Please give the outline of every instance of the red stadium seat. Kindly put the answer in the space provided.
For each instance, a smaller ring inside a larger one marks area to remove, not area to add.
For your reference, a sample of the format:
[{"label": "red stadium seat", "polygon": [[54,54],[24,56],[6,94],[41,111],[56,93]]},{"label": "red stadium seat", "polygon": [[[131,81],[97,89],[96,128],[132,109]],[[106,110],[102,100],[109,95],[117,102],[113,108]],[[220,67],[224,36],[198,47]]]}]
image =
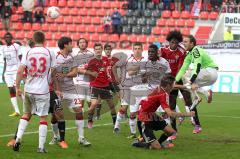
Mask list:
[{"label": "red stadium seat", "polygon": [[172,12],[172,18],[176,19],[180,18],[181,14],[179,11],[176,10]]},{"label": "red stadium seat", "polygon": [[96,41],[94,42],[99,41],[99,34],[95,34],[97,33],[93,34],[90,36],[90,40],[92,41]]},{"label": "red stadium seat", "polygon": [[167,10],[163,11],[162,12],[162,18],[171,18],[171,11]]},{"label": "red stadium seat", "polygon": [[161,29],[160,27],[154,27],[152,31],[153,34],[156,35],[160,35],[162,30]]},{"label": "red stadium seat", "polygon": [[86,33],[85,34],[81,34],[81,38],[86,38],[84,39],[90,40],[90,34]]},{"label": "red stadium seat", "polygon": [[32,28],[32,30],[36,31],[41,30],[41,25],[38,23],[33,23]]},{"label": "red stadium seat", "polygon": [[33,32],[32,31],[30,32],[25,32],[25,37],[29,39],[31,39],[33,36]]},{"label": "red stadium seat", "polygon": [[190,28],[193,28],[195,25],[195,21],[190,19],[188,20],[186,20],[185,25]]},{"label": "red stadium seat", "polygon": [[116,34],[110,34],[109,39],[109,41],[114,42],[118,42],[119,40],[119,36]]},{"label": "red stadium seat", "polygon": [[147,43],[152,43],[158,40],[157,39],[154,35],[150,35],[152,36],[149,36],[147,40],[149,42]]},{"label": "red stadium seat", "polygon": [[200,45],[207,44],[207,40],[203,40],[197,39],[196,41],[197,45]]},{"label": "red stadium seat", "polygon": [[181,19],[178,19],[178,21],[177,19],[175,23],[177,27],[184,27],[185,25],[185,20]]},{"label": "red stadium seat", "polygon": [[0,30],[4,29],[3,28],[3,24],[1,22],[0,24]]},{"label": "red stadium seat", "polygon": [[65,7],[67,8],[63,8],[60,10],[62,15],[67,16],[69,15],[69,8]]},{"label": "red stadium seat", "polygon": [[93,24],[97,25],[101,24],[101,20],[102,21],[100,17],[94,17],[93,20]]},{"label": "red stadium seat", "polygon": [[77,28],[76,30],[76,25],[72,24],[74,25],[68,25],[68,29],[67,27],[68,32],[76,32]]},{"label": "red stadium seat", "polygon": [[14,23],[13,25],[13,29],[16,30],[22,30],[23,28],[23,24],[21,23]]},{"label": "red stadium seat", "polygon": [[77,28],[77,32],[82,32],[80,33],[86,32],[86,26],[84,25],[79,25]]},{"label": "red stadium seat", "polygon": [[84,1],[81,1],[77,0],[76,3],[76,7],[81,8],[85,7],[84,6]]},{"label": "red stadium seat", "polygon": [[163,28],[161,34],[163,35],[167,35],[169,33],[170,29],[168,28]]},{"label": "red stadium seat", "polygon": [[48,47],[56,47],[56,41],[48,41],[47,44]]},{"label": "red stadium seat", "polygon": [[161,43],[166,42],[166,36],[161,36],[157,38],[159,40],[157,41]]},{"label": "red stadium seat", "polygon": [[82,17],[80,16],[75,17],[73,19],[73,23],[78,24],[82,24]]},{"label": "red stadium seat", "polygon": [[23,7],[19,6],[17,11],[15,12],[18,14],[23,14]]},{"label": "red stadium seat", "polygon": [[113,1],[110,5],[110,6],[112,9],[117,8],[121,8],[121,6],[119,5],[121,5],[120,1]]},{"label": "red stadium seat", "polygon": [[33,28],[32,27],[30,23],[24,23],[23,28],[24,30],[29,31]]},{"label": "red stadium seat", "polygon": [[59,25],[59,31],[62,32],[66,32],[67,30],[67,25],[65,24],[61,24],[63,25]]},{"label": "red stadium seat", "polygon": [[92,8],[92,1],[90,0],[87,0],[87,2],[86,0],[84,4],[85,8]]},{"label": "red stadium seat", "polygon": [[57,6],[58,4],[57,5],[57,0],[50,0],[49,2],[49,6]]},{"label": "red stadium seat", "polygon": [[166,26],[166,19],[158,19],[157,24],[157,26]]},{"label": "red stadium seat", "polygon": [[87,16],[88,12],[88,10],[84,8],[82,9],[80,9],[78,14],[82,16]]},{"label": "red stadium seat", "polygon": [[57,32],[58,30],[59,25],[57,24],[50,24],[49,27],[49,31],[53,32]]},{"label": "red stadium seat", "polygon": [[62,33],[58,32],[54,34],[54,38],[55,40],[59,40],[62,36]]},{"label": "red stadium seat", "polygon": [[182,11],[181,14],[181,18],[184,19],[189,19],[191,17],[190,12],[186,11]]},{"label": "red stadium seat", "polygon": [[203,11],[203,12],[200,13],[199,18],[205,20],[209,19],[208,18],[208,12]]},{"label": "red stadium seat", "polygon": [[104,29],[102,25],[100,25],[96,27],[96,32],[99,33],[103,33],[104,31]]},{"label": "red stadium seat", "polygon": [[78,10],[80,10],[76,8],[72,8],[69,12],[69,14],[73,16],[77,16],[78,14]]},{"label": "red stadium seat", "polygon": [[73,23],[73,17],[71,16],[66,16],[64,19],[64,23],[71,24]]},{"label": "red stadium seat", "polygon": [[175,27],[175,20],[173,19],[168,19],[166,22],[166,26],[171,27]]},{"label": "red stadium seat", "polygon": [[97,10],[93,8],[94,9],[89,9],[88,14],[90,16],[91,16],[95,17],[97,14]]},{"label": "red stadium seat", "polygon": [[209,15],[209,19],[212,20],[216,20],[218,17],[218,13],[216,12],[211,12]]},{"label": "red stadium seat", "polygon": [[87,32],[91,33],[95,32],[95,26],[93,25],[88,26],[86,27],[87,31]]},{"label": "red stadium seat", "polygon": [[75,7],[75,1],[73,0],[68,0],[67,2],[67,6],[73,8],[71,7]]},{"label": "red stadium seat", "polygon": [[83,19],[83,23],[86,24],[91,24],[92,20],[92,18],[90,17],[84,17]]},{"label": "red stadium seat", "polygon": [[44,31],[44,32],[49,30],[49,26],[46,22],[45,24],[42,24],[42,31]]},{"label": "red stadium seat", "polygon": [[101,34],[100,37],[100,41],[103,41],[104,42],[108,41],[109,35],[110,34]]},{"label": "red stadium seat", "polygon": [[105,8],[111,8],[111,3],[108,1],[103,1],[102,3],[102,7]]},{"label": "red stadium seat", "polygon": [[106,14],[106,10],[104,9],[99,9],[97,13],[97,16],[105,16]]},{"label": "red stadium seat", "polygon": [[209,39],[209,34],[198,34],[198,32],[195,36],[196,39]]},{"label": "red stadium seat", "polygon": [[124,9],[120,9],[119,12],[121,15],[122,16],[126,15],[125,14],[125,10]]},{"label": "red stadium seat", "polygon": [[102,6],[102,2],[98,0],[96,1],[91,5],[95,8],[101,8]]},{"label": "red stadium seat", "polygon": [[53,23],[54,21],[54,20],[48,17],[46,17],[46,22],[49,23]]},{"label": "red stadium seat", "polygon": [[146,43],[147,41],[147,36],[145,35],[141,35],[138,37],[138,41],[142,43]]},{"label": "red stadium seat", "polygon": [[75,41],[79,40],[80,36],[81,37],[80,33],[74,33],[76,34],[72,34],[71,38]]},{"label": "red stadium seat", "polygon": [[[60,7],[66,7],[67,5],[67,4],[66,0],[59,0],[58,5]],[[52,0],[50,0],[50,1],[51,1]]]},{"label": "red stadium seat", "polygon": [[128,35],[126,34],[121,34],[120,39],[120,41],[127,41],[128,39]]},{"label": "red stadium seat", "polygon": [[52,33],[51,32],[47,32],[46,34],[45,32],[45,38],[48,40],[52,40]]},{"label": "red stadium seat", "polygon": [[184,36],[186,36],[190,35],[190,29],[188,28],[183,28],[181,31]]},{"label": "red stadium seat", "polygon": [[24,39],[25,35],[25,33],[23,32],[18,32],[15,37],[17,39]]},{"label": "red stadium seat", "polygon": [[11,20],[12,22],[16,22],[19,21],[19,18],[17,14],[15,14],[11,16]]},{"label": "red stadium seat", "polygon": [[133,35],[130,35],[128,40],[132,42],[133,43],[137,42],[138,40],[136,35],[132,34]]},{"label": "red stadium seat", "polygon": [[65,17],[62,16],[58,17],[55,21],[56,23],[60,23],[60,24],[64,22],[64,18]]}]

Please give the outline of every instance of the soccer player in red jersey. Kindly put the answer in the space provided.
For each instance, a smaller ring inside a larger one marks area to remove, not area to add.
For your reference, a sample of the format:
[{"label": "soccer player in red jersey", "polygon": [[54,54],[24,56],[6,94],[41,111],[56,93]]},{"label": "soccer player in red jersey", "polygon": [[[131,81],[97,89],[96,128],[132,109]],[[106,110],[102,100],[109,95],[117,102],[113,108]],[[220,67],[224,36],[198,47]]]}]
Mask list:
[{"label": "soccer player in red jersey", "polygon": [[[96,43],[95,42],[94,47],[95,58],[89,61],[87,68],[88,71],[91,72],[90,80],[91,94],[91,103],[90,107],[88,111],[88,128],[92,128],[94,111],[96,107],[101,101],[101,99],[106,100],[111,111],[112,118],[113,122],[114,125],[116,121],[116,112],[112,98],[112,96],[109,89],[109,84],[110,82],[108,78],[107,72],[107,68],[108,58],[103,56],[102,57],[103,47],[101,43]],[[92,75],[96,74],[95,75],[95,76]]]},{"label": "soccer player in red jersey", "polygon": [[[170,136],[176,132],[172,127],[168,125],[164,119],[156,114],[157,109],[161,106],[168,116],[173,117],[171,118],[182,117],[187,117],[194,116],[194,112],[186,113],[177,113],[171,110],[168,103],[169,101],[169,94],[172,90],[174,86],[175,81],[174,77],[170,75],[166,75],[161,81],[161,83],[153,92],[149,94],[147,98],[143,99],[140,103],[139,115],[139,119],[142,123],[141,124],[142,130],[142,134],[146,143],[145,145],[140,142],[135,142],[134,141],[133,146],[139,147],[143,146],[147,146],[152,149],[161,149],[163,148],[162,143]],[[160,137],[159,139],[156,138],[153,132],[158,130],[163,130],[164,132]]]},{"label": "soccer player in red jersey", "polygon": [[[160,53],[162,57],[166,59],[169,63],[172,71],[172,75],[175,77],[177,74],[183,63],[184,59],[186,55],[186,51],[185,50],[180,44],[183,40],[183,38],[181,33],[182,32],[174,30],[176,31],[170,31],[166,38],[169,43],[169,46],[167,46],[160,48]],[[185,107],[189,109],[191,107],[192,103],[191,95],[189,91],[182,89],[175,89],[172,91],[171,92],[169,97],[170,107],[173,110],[177,109],[176,108],[176,104],[178,95],[178,91],[180,90],[183,96],[185,103]],[[192,110],[195,112],[194,122],[196,127],[199,126],[200,126],[200,122],[198,118],[197,108]],[[177,131],[176,120],[177,119],[173,118],[171,123],[173,128]],[[183,83],[181,79],[178,83],[178,84],[182,85]],[[175,137],[177,136],[173,136],[173,139],[177,138]]]}]

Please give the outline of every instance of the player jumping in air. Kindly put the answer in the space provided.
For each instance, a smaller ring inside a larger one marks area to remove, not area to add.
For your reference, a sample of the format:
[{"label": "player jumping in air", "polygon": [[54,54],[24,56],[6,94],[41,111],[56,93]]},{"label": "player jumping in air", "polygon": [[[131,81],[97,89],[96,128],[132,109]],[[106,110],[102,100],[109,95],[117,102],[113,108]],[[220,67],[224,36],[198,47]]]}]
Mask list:
[{"label": "player jumping in air", "polygon": [[19,66],[22,56],[20,53],[20,45],[12,42],[13,38],[12,34],[8,32],[4,35],[4,39],[6,43],[7,44],[2,47],[1,47],[3,54],[4,62],[3,75],[2,77],[4,82],[6,83],[9,90],[11,102],[14,109],[14,113],[8,116],[19,116],[20,114],[17,101],[16,94],[15,84],[18,66]]}]

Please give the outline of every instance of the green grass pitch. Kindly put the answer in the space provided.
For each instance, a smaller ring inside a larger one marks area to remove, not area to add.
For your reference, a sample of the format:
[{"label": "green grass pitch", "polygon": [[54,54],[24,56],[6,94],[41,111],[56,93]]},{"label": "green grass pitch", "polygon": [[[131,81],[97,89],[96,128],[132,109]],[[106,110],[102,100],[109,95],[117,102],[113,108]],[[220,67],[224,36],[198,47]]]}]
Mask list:
[{"label": "green grass pitch", "polygon": [[[212,104],[207,104],[204,100],[199,107],[199,113],[203,131],[199,134],[194,135],[192,132],[193,127],[190,123],[188,119],[180,126],[177,140],[175,142],[175,147],[171,149],[159,151],[134,148],[131,145],[132,140],[126,138],[129,134],[129,127],[126,122],[121,125],[121,132],[117,135],[112,133],[111,119],[109,113],[105,113],[100,120],[94,123],[94,125],[98,125],[91,130],[85,129],[85,137],[92,143],[92,147],[84,147],[77,144],[77,132],[73,121],[67,121],[66,125],[68,129],[66,132],[66,140],[69,144],[69,148],[64,150],[57,145],[50,146],[48,143],[51,139],[52,135],[51,132],[48,133],[46,147],[48,154],[39,154],[36,152],[38,145],[38,119],[33,117],[26,131],[26,132],[34,132],[23,136],[22,148],[20,148],[20,152],[15,152],[10,148],[6,146],[7,142],[15,131],[19,118],[14,118],[7,116],[13,111],[10,103],[8,90],[5,85],[0,85],[0,159],[84,159],[170,159],[174,158],[181,159],[240,159],[240,107],[239,94],[214,94],[214,100]],[[178,102],[182,110],[183,109],[183,105],[181,101]],[[156,133],[156,137],[160,135],[160,133]],[[51,129],[49,121],[49,130]]]}]

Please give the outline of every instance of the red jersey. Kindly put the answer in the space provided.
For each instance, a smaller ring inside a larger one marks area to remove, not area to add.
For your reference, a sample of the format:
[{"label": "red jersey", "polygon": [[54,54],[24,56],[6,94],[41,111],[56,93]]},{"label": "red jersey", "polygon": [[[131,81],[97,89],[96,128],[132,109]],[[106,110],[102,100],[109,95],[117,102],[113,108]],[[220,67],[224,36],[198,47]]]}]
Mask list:
[{"label": "red jersey", "polygon": [[95,87],[108,87],[109,85],[109,81],[107,73],[107,68],[108,58],[104,56],[103,55],[101,59],[94,58],[89,61],[86,69],[91,71],[99,73],[97,74],[99,75],[95,78],[94,78],[90,76],[90,86]]},{"label": "red jersey", "polygon": [[162,57],[164,58],[169,62],[170,66],[172,72],[171,73],[174,77],[176,76],[184,61],[185,55],[186,57],[186,53],[185,49],[180,46],[178,46],[176,50],[172,50],[171,51],[170,46],[166,46],[161,48],[160,49],[161,58]]},{"label": "red jersey", "polygon": [[111,82],[116,83],[116,80],[114,75],[113,72],[112,68],[116,63],[117,61],[118,63],[119,59],[115,57],[110,57],[112,56],[108,57],[106,58],[108,58],[107,69],[108,77],[110,81]]},{"label": "red jersey", "polygon": [[169,104],[169,97],[168,93],[166,93],[164,89],[157,87],[153,92],[149,94],[147,98],[141,101],[140,103],[139,118],[140,121],[144,121],[144,122],[148,121],[152,121],[155,113],[159,106],[160,108],[160,105],[163,109],[170,108],[168,102]]}]

